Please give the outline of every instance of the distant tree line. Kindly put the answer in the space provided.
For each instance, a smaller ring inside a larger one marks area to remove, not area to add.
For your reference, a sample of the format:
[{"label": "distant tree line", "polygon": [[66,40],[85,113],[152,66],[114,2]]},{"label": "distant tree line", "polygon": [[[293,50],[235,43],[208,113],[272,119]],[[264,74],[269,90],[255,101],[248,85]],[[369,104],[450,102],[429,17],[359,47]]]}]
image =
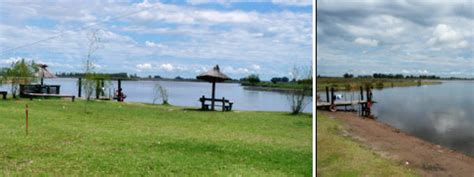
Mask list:
[{"label": "distant tree line", "polygon": [[289,82],[289,78],[287,77],[273,77],[272,79],[271,77],[271,82],[274,83],[283,82],[284,83]]},{"label": "distant tree line", "polygon": [[252,74],[248,76],[240,79],[241,82],[247,82],[252,84],[259,83],[260,81],[259,75],[253,74]]},{"label": "distant tree line", "polygon": [[[441,79],[441,77],[434,75],[416,75],[418,76],[412,75],[406,75],[406,76],[402,74],[387,74],[379,73],[375,73],[372,75],[358,75],[357,78],[375,78],[394,79],[405,79],[403,78],[410,79]],[[345,73],[344,75],[343,73],[343,78],[354,78],[354,75],[349,73]],[[321,77],[319,74],[318,77]]]},{"label": "distant tree line", "polygon": [[[122,72],[120,73],[97,73],[97,74],[106,76],[110,78],[134,78],[132,77],[137,75],[131,75],[130,76],[126,73]],[[64,77],[77,78],[82,77],[82,78],[86,76],[86,73],[68,72],[70,73],[63,72],[61,73],[56,73],[56,76],[59,77]]]}]

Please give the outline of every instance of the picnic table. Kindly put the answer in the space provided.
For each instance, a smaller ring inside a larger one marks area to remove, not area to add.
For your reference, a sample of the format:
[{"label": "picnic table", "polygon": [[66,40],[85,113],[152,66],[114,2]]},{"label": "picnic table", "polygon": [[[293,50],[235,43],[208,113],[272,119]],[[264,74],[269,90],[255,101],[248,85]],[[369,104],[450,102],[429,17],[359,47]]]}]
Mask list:
[{"label": "picnic table", "polygon": [[71,98],[73,103],[75,100],[75,95],[71,95],[57,94],[53,94],[37,93],[25,93],[24,95],[28,96],[30,99],[31,100],[35,97],[46,97],[44,98],[51,97],[67,98]]},{"label": "picnic table", "polygon": [[231,102],[223,97],[222,99],[217,99],[207,98],[203,95],[199,100],[201,103],[201,109],[204,110],[209,110],[210,104],[206,104],[206,102],[212,102],[212,101],[216,102],[220,102],[222,104],[218,105],[218,104],[214,106],[220,106],[222,107],[222,111],[231,111],[232,109],[233,102]]},{"label": "picnic table", "polygon": [[29,97],[28,93],[35,93],[52,94],[60,94],[60,85],[46,85],[32,84],[22,85],[24,84],[20,85],[20,97]]}]

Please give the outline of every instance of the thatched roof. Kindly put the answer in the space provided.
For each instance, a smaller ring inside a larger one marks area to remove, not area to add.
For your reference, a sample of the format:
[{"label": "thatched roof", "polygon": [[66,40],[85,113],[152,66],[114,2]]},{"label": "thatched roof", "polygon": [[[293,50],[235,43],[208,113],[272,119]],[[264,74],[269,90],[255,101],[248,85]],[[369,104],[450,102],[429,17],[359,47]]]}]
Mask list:
[{"label": "thatched roof", "polygon": [[226,75],[221,72],[218,65],[217,64],[214,68],[197,76],[197,79],[204,80],[210,82],[222,82],[226,80],[230,80],[232,78],[230,78]]},{"label": "thatched roof", "polygon": [[47,65],[43,64],[37,64],[38,70],[35,74],[36,77],[47,78],[56,78],[56,76],[49,71],[48,72]]}]

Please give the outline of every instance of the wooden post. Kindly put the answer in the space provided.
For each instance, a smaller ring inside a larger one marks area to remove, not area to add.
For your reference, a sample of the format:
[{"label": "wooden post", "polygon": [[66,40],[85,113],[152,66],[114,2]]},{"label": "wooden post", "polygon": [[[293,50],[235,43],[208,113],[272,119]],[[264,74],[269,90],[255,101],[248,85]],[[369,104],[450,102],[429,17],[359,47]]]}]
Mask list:
[{"label": "wooden post", "polygon": [[329,95],[329,89],[330,88],[326,87],[326,101],[329,102],[330,102]]},{"label": "wooden post", "polygon": [[99,86],[100,82],[99,80],[96,80],[96,99],[99,99],[100,89],[100,84]]},{"label": "wooden post", "polygon": [[105,84],[104,83],[104,79],[101,79],[101,85],[100,90],[101,96],[105,96],[104,89]]},{"label": "wooden post", "polygon": [[121,79],[118,79],[118,90],[121,90]]},{"label": "wooden post", "polygon": [[78,81],[78,97],[81,97],[82,89],[82,78],[79,78]]},{"label": "wooden post", "polygon": [[366,94],[367,102],[368,102],[370,98],[369,93],[369,87],[367,87],[366,90]]},{"label": "wooden post", "polygon": [[363,88],[364,87],[360,86],[360,99],[361,101],[364,100],[363,92]]},{"label": "wooden post", "polygon": [[203,95],[200,100],[201,102],[201,109],[204,110],[205,100],[205,96]]},{"label": "wooden post", "polygon": [[331,88],[331,105],[334,105],[334,98],[335,100],[334,92],[334,88]]},{"label": "wooden post", "polygon": [[41,82],[40,80],[42,86],[44,83],[44,79],[45,78],[41,77]]},{"label": "wooden post", "polygon": [[225,111],[225,97],[223,97],[222,100],[222,111]]},{"label": "wooden post", "polygon": [[211,106],[211,110],[214,110],[214,106],[215,92],[215,82],[213,82],[212,85],[212,95]]},{"label": "wooden post", "polygon": [[28,137],[28,104],[26,104],[26,110],[25,108],[26,118],[26,134]]}]

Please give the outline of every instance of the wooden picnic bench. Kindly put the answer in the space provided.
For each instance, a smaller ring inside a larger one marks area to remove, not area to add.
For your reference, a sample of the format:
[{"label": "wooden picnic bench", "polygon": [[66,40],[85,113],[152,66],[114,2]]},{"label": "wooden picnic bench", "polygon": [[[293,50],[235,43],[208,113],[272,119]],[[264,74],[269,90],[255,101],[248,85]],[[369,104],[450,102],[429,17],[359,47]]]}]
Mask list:
[{"label": "wooden picnic bench", "polygon": [[[214,99],[214,103],[215,102],[221,102],[221,104],[220,105],[216,104],[213,106],[218,106],[222,107],[222,111],[231,111],[232,109],[233,102],[231,102],[223,97],[222,99]],[[199,100],[201,103],[201,109],[204,110],[209,110],[209,107],[212,105],[210,104],[206,104],[206,101],[208,101],[212,102],[213,100],[212,98],[205,98],[204,94]]]},{"label": "wooden picnic bench", "polygon": [[20,97],[29,97],[28,93],[35,93],[52,94],[60,94],[60,85],[41,85],[37,84],[29,85],[25,85],[21,84],[20,87]]},{"label": "wooden picnic bench", "polygon": [[7,95],[7,91],[0,91],[0,95],[1,94],[3,99],[6,100]]},{"label": "wooden picnic bench", "polygon": [[37,93],[25,93],[25,95],[29,97],[31,101],[33,98],[34,97],[46,97],[44,98],[50,97],[67,98],[71,98],[73,103],[75,100],[75,95],[71,95],[57,94],[53,94]]}]

